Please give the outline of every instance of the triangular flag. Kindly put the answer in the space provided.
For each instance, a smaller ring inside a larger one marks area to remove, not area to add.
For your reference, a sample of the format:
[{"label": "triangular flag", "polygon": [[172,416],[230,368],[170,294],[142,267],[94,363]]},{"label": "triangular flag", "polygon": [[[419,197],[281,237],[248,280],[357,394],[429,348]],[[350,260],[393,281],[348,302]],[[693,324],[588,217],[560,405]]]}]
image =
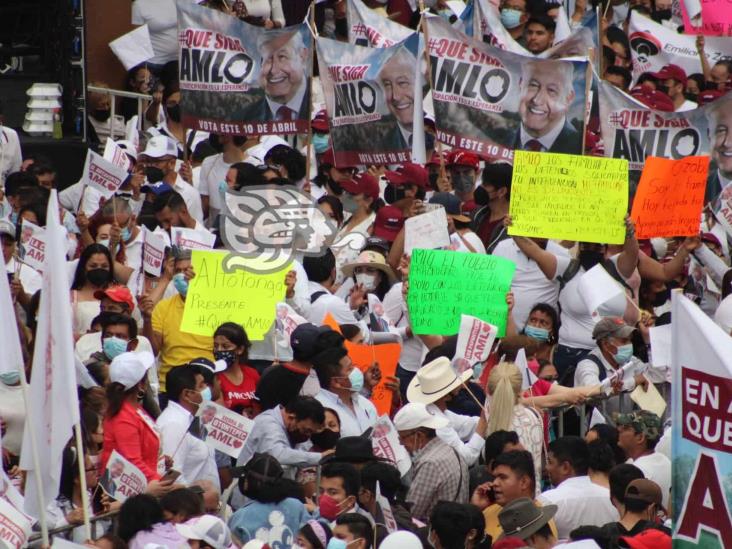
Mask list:
[{"label": "triangular flag", "polygon": [[528,363],[524,347],[517,352],[515,363],[521,372],[522,378],[522,392],[530,389],[538,379],[528,366]]}]

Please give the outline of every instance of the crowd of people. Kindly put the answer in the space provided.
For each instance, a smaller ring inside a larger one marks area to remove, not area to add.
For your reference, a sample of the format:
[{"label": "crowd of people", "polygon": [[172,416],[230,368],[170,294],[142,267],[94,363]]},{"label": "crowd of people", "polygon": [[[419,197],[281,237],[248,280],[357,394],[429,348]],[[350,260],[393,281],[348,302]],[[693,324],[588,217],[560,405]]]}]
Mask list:
[{"label": "crowd of people", "polygon": [[[470,151],[434,145],[434,125],[426,124],[429,162],[394,166],[335,166],[326,111],[313,109],[311,144],[277,136],[219,135],[186,129],[181,122],[181,94],[176,78],[177,38],[173,0],[134,0],[132,23],[149,25],[156,58],[129,72],[129,88],[151,94],[139,147],[129,140],[116,140],[129,159],[129,176],[112,199],[81,183],[57,189],[56,168],[44,155],[23,155],[14,131],[0,126],[0,240],[14,308],[1,330],[18,332],[30,382],[43,274],[24,261],[24,221],[44,228],[50,192],[57,190],[66,248],[75,355],[89,379],[78,387],[83,437],[83,457],[71,441],[64,452],[58,496],[47,514],[51,527],[69,526],[63,535],[76,542],[107,549],[162,547],[343,549],[616,547],[671,548],[671,424],[667,407],[662,416],[634,405],[627,395],[638,387],[669,395],[669,367],[652,360],[650,328],[670,323],[671,290],[680,289],[732,336],[730,249],[725,228],[706,210],[697,237],[639,240],[628,217],[622,246],[509,236],[512,166],[486,162]],[[171,240],[173,228],[190,229],[221,250],[226,192],[261,186],[292,186],[309,195],[343,241],[362,236],[359,249],[333,246],[316,255],[297,255],[284,279],[285,295],[278,309],[299,323],[287,331],[275,311],[263,340],[252,340],[242,325],[226,321],[207,336],[184,332],[182,323],[189,283],[196,277],[190,249]],[[410,255],[405,253],[405,220],[437,208],[445,208],[451,251],[502,256],[517,265],[507,301],[506,335],[496,341],[486,361],[456,369],[458,335],[413,333],[408,306]],[[633,89],[626,21],[633,10],[671,27],[670,3],[659,0],[602,3],[603,79],[662,110],[683,111],[717,98],[732,87],[730,60],[708,61],[699,37],[700,72],[690,75],[674,64],[643,76]],[[24,401],[19,371],[0,373],[3,469],[22,494],[25,476],[18,466],[29,403]],[[501,0],[500,20],[512,37],[535,55],[553,45],[555,4],[541,0]],[[238,458],[210,446],[198,412],[209,401],[254,420]],[[303,20],[307,2],[239,0],[202,3],[269,29]],[[622,295],[588,312],[578,281],[598,264],[624,288]],[[386,376],[376,361],[363,371],[352,362],[346,343],[402,345],[395,376]],[[111,120],[109,95],[89,94],[89,124],[97,144],[125,133],[123,120]],[[376,452],[373,441],[382,424],[371,396],[381,382],[392,399],[388,419],[399,461]],[[147,477],[145,492],[117,502],[113,451],[135,465]],[[318,3],[317,22],[323,35],[345,40],[345,1]],[[364,0],[369,8],[415,28],[420,14],[408,1]],[[143,269],[144,228],[168,242],[159,277]],[[108,513],[96,539],[87,539],[83,518]],[[427,2],[433,12],[454,21],[449,1]],[[575,26],[593,6],[577,0],[570,21]],[[137,113],[137,105],[123,102],[115,110],[127,119]],[[80,471],[84,470],[91,503],[84,509]]]}]

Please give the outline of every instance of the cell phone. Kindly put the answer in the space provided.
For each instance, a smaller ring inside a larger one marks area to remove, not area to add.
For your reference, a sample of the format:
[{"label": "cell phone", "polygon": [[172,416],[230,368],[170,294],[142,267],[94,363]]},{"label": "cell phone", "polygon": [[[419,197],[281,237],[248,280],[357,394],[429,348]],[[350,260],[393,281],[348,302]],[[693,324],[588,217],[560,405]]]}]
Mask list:
[{"label": "cell phone", "polygon": [[160,481],[175,481],[181,474],[180,472],[173,469],[169,469],[161,478]]}]

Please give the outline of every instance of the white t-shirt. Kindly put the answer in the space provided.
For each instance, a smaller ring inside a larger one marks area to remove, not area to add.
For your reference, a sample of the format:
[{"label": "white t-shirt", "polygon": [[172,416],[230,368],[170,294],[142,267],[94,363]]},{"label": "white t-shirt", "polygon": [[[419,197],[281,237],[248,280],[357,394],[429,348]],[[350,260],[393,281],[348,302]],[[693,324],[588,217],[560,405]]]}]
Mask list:
[{"label": "white t-shirt", "polygon": [[384,314],[390,325],[396,327],[397,331],[402,336],[402,347],[399,361],[399,365],[406,370],[416,372],[421,366],[427,352],[427,348],[419,337],[414,336],[410,337],[406,337],[406,329],[409,325],[409,319],[407,313],[407,307],[402,295],[402,283],[400,282],[393,285],[386,294],[383,301]]},{"label": "white t-shirt", "polygon": [[675,112],[682,112],[692,110],[698,108],[698,104],[695,102],[686,99],[682,105],[675,109]]},{"label": "white t-shirt", "polygon": [[261,17],[265,19],[270,19],[284,26],[285,20],[282,9],[281,0],[244,0],[244,3],[247,9],[248,14],[253,17]]},{"label": "white t-shirt", "polygon": [[[547,279],[536,262],[528,258],[518,247],[513,239],[506,239],[499,242],[494,249],[492,254],[512,261],[516,266],[511,288],[514,295],[515,304],[512,314],[516,325],[519,330],[525,325],[532,307],[538,303],[547,303],[556,309],[559,292],[559,283],[556,279],[551,281]],[[568,251],[558,244],[548,240],[546,250],[560,257],[569,257]],[[558,264],[557,274],[562,274]]]},{"label": "white t-shirt", "polygon": [[[209,206],[210,210],[216,210],[216,213],[220,211],[222,207],[221,194],[219,190],[219,183],[225,180],[228,170],[232,164],[228,163],[223,160],[223,153],[222,153],[205,158],[201,166],[201,170],[199,186],[199,190],[200,194],[209,197]],[[209,212],[209,219],[211,219],[211,212]]]},{"label": "white t-shirt", "polygon": [[174,0],[137,0],[132,3],[131,19],[132,25],[142,25],[147,23],[151,42],[155,55],[148,61],[152,64],[164,64],[178,59],[177,12]]}]

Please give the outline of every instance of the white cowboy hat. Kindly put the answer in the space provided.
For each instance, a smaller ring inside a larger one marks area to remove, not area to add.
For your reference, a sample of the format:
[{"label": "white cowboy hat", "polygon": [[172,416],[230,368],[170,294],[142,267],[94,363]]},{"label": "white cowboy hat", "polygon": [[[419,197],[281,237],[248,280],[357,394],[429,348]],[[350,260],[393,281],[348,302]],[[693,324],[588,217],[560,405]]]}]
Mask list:
[{"label": "white cowboy hat", "polygon": [[426,404],[432,403],[459,387],[473,376],[473,369],[468,369],[458,376],[452,367],[449,359],[445,357],[439,357],[418,370],[415,376],[410,383],[407,390],[407,399],[411,402],[418,402]]},{"label": "white cowboy hat", "polygon": [[351,277],[356,267],[368,267],[377,269],[386,275],[390,283],[396,282],[397,278],[391,266],[387,264],[384,255],[374,251],[364,251],[360,253],[355,262],[343,265],[341,269],[345,277]]}]

